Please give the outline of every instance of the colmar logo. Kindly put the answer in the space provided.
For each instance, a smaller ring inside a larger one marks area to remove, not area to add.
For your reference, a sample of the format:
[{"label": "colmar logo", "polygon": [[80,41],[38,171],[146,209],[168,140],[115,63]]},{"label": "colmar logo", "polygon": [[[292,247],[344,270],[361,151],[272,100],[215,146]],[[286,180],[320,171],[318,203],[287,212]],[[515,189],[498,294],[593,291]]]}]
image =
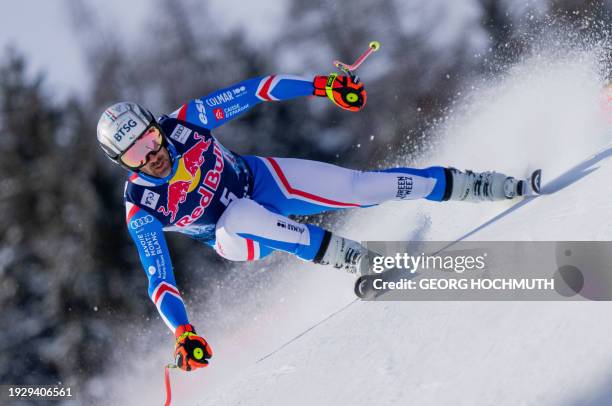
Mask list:
[{"label": "colmar logo", "polygon": [[176,219],[179,209],[179,205],[186,201],[188,193],[192,192],[198,185],[201,177],[200,167],[204,162],[204,154],[210,147],[213,142],[211,138],[206,141],[205,137],[196,132],[193,137],[200,140],[182,155],[179,161],[177,170],[175,176],[169,181],[166,206],[161,206],[156,210],[166,216],[171,215],[170,222],[173,223]]},{"label": "colmar logo", "polygon": [[206,99],[206,103],[209,107],[213,107],[233,100],[234,98],[231,91],[227,91],[220,93],[210,98]]}]

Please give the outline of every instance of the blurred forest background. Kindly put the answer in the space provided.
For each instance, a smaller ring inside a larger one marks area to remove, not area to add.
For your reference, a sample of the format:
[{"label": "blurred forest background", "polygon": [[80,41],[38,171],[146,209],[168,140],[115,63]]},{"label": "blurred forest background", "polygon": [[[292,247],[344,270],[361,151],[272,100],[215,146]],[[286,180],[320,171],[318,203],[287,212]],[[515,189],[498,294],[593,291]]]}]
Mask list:
[{"label": "blurred forest background", "polygon": [[[28,74],[28,63],[18,49],[6,49],[0,60],[0,241],[0,383],[35,384],[64,382],[85,386],[92,377],[103,372],[108,355],[136,325],[166,333],[146,292],[147,281],[125,227],[122,195],[126,173],[106,159],[96,143],[95,126],[105,106],[120,100],[141,102],[157,114],[169,113],[188,100],[251,77],[280,72],[308,76],[332,72],[331,59],[353,61],[373,38],[382,42],[381,51],[363,66],[360,75],[368,90],[368,107],[358,115],[343,111],[322,99],[305,99],[262,105],[214,133],[225,145],[239,153],[309,158],[362,169],[379,167],[385,158],[418,154],[434,126],[447,115],[466,85],[499,73],[530,52],[550,27],[568,35],[601,36],[610,26],[612,1],[544,0],[527,2],[510,0],[435,1],[365,0],[287,0],[285,19],[269,23],[281,25],[281,36],[254,46],[243,29],[227,32],[217,29],[223,17],[209,14],[203,1],[154,0],[145,32],[139,42],[127,42],[97,20],[85,1],[73,0],[62,4],[74,22],[74,30],[86,51],[92,82],[90,93],[59,99],[47,89],[43,72]],[[235,273],[225,272],[230,265],[215,256],[212,251],[180,235],[168,236],[179,286],[187,297],[202,296]]]}]

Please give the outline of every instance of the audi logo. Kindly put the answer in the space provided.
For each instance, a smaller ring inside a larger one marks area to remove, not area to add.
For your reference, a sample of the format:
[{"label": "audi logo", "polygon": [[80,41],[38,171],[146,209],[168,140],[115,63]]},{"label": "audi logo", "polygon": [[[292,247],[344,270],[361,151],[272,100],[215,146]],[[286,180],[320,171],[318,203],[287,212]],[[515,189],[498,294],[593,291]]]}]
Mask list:
[{"label": "audi logo", "polygon": [[133,220],[130,222],[130,226],[132,229],[136,229],[142,227],[147,224],[152,223],[154,219],[154,217],[150,215],[147,215],[147,216]]}]

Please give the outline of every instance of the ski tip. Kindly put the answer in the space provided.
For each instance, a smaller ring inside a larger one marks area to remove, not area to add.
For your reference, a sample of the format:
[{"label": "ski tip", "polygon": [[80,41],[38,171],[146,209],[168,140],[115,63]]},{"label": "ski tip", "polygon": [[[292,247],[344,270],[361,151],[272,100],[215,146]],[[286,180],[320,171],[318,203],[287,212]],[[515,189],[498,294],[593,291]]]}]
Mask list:
[{"label": "ski tip", "polygon": [[354,288],[354,292],[357,297],[363,300],[373,300],[377,296],[376,291],[373,287],[373,282],[375,278],[371,275],[362,275],[355,281]]},{"label": "ski tip", "polygon": [[532,173],[531,178],[531,186],[534,193],[539,194],[541,193],[541,177],[542,171],[541,169],[537,169]]},{"label": "ski tip", "polygon": [[355,282],[354,289],[354,293],[358,298],[363,299],[367,296],[367,279],[362,276],[360,276]]}]

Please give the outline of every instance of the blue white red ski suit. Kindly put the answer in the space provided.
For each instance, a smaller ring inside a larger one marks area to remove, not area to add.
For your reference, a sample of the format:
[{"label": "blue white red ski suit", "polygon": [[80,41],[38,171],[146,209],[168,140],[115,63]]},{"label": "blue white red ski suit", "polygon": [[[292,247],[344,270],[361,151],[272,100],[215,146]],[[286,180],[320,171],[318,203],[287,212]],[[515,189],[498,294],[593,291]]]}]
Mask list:
[{"label": "blue white red ski suit", "polygon": [[319,251],[325,231],[314,225],[298,223],[286,217],[291,214],[299,215],[312,214],[335,209],[372,206],[388,200],[417,199],[443,200],[446,182],[443,167],[432,167],[424,169],[398,168],[368,172],[356,171],[320,162],[287,158],[241,156],[226,149],[213,137],[210,131],[243,113],[262,101],[279,101],[313,94],[313,81],[288,75],[273,75],[248,80],[191,101],[158,121],[168,140],[168,147],[173,163],[171,174],[162,179],[140,173],[131,173],[125,187],[126,220],[129,232],[137,247],[144,270],[149,280],[148,293],[166,324],[174,332],[177,326],[189,322],[181,295],[176,285],[164,231],[178,231],[213,247],[220,256],[235,261],[256,260],[276,250],[289,252],[305,260],[313,260]]}]

